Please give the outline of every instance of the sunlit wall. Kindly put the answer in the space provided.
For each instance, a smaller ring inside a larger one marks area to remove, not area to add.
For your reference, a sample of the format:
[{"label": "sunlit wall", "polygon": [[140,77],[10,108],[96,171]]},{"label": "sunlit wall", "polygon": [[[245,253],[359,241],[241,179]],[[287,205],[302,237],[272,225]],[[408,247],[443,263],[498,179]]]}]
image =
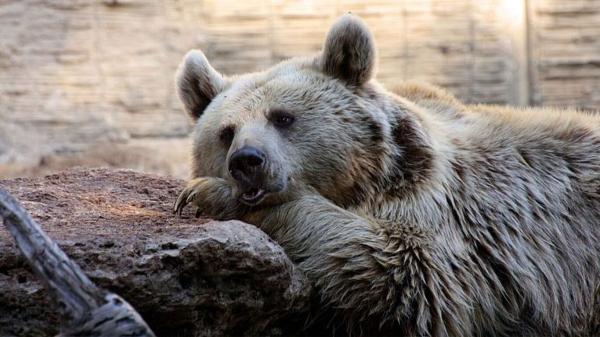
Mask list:
[{"label": "sunlit wall", "polygon": [[304,1],[276,0],[248,1],[216,0],[6,0],[0,2],[0,176],[36,174],[74,165],[127,167],[182,176],[187,174],[187,160],[189,123],[175,95],[172,77],[180,58],[191,48],[203,49],[217,69],[227,74],[258,70],[291,56],[311,54],[319,50],[329,25],[339,15],[349,11],[364,18],[374,32],[379,48],[379,79],[388,85],[411,79],[433,82],[447,88],[467,102],[574,106],[597,110],[600,103],[600,0],[380,0],[372,1],[318,0]]}]

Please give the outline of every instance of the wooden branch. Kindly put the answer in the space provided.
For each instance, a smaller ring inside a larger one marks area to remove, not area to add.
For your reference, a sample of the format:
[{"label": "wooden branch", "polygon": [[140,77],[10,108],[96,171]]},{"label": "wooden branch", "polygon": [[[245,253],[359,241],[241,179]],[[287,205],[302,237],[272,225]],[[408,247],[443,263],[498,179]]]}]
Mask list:
[{"label": "wooden branch", "polygon": [[58,302],[60,313],[64,321],[63,331],[60,336],[101,336],[105,337],[126,336],[154,337],[154,334],[141,317],[125,300],[96,286],[83,272],[80,267],[65,254],[53,240],[49,238],[46,234],[15,199],[7,192],[0,188],[0,217],[16,241],[18,247],[27,260],[34,272],[45,284],[51,296]]}]

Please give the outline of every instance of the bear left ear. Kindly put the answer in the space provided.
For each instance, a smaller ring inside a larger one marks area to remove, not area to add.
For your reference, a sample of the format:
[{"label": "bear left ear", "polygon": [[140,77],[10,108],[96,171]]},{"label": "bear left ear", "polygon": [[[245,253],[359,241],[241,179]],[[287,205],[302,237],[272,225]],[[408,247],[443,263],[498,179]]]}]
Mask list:
[{"label": "bear left ear", "polygon": [[226,84],[225,78],[214,69],[200,50],[191,50],[184,58],[177,71],[176,78],[177,92],[188,114],[195,120],[199,118],[210,103],[224,88]]},{"label": "bear left ear", "polygon": [[329,32],[325,43],[322,58],[322,66],[325,73],[342,80],[351,85],[361,85],[371,79],[373,75],[376,61],[376,53],[374,40],[372,34],[362,20],[357,17],[350,14],[346,14],[339,19],[332,27]]}]

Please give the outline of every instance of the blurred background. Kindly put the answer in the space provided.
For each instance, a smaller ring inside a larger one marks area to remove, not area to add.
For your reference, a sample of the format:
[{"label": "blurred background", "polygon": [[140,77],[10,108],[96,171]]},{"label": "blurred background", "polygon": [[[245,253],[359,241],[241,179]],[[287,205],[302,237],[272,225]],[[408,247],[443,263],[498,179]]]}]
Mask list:
[{"label": "blurred background", "polygon": [[102,166],[125,167],[186,178],[188,174],[188,136],[191,126],[175,94],[173,76],[179,61],[190,48],[201,48],[216,69],[226,74],[259,70],[291,56],[312,54],[320,49],[329,26],[340,14],[350,11],[362,17],[372,29],[378,44],[380,61],[378,79],[388,85],[411,79],[431,82],[443,86],[467,102],[573,107],[594,111],[600,109],[600,0],[322,0],[302,1],[280,0],[239,1],[191,0],[0,0],[0,177],[39,175],[72,166]]}]

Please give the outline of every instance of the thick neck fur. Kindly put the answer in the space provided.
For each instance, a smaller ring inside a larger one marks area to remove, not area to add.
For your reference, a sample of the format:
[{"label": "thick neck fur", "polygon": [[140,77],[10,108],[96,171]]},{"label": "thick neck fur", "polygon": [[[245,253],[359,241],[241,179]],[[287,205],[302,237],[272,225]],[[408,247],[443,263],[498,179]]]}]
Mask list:
[{"label": "thick neck fur", "polygon": [[344,207],[354,207],[362,205],[367,208],[391,200],[401,199],[419,191],[431,184],[443,163],[446,140],[440,138],[434,124],[426,110],[412,102],[385,91],[374,82],[370,85],[357,91],[369,116],[361,116],[365,131],[366,146],[361,151],[357,151],[352,163],[354,184],[348,193],[336,193],[346,197],[338,200],[333,196],[335,202]]}]

